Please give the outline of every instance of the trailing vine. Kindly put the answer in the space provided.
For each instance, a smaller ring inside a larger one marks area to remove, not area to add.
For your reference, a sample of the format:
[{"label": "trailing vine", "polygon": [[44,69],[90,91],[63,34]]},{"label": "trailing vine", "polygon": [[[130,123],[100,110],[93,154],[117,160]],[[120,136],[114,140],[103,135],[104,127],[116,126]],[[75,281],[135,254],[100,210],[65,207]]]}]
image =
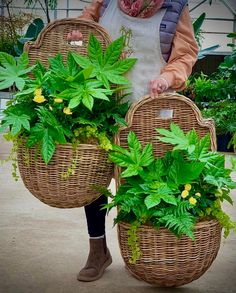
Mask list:
[{"label": "trailing vine", "polygon": [[140,226],[140,222],[136,221],[132,223],[127,233],[128,235],[128,245],[131,251],[131,255],[129,261],[130,264],[134,264],[139,260],[141,256],[141,252],[139,244],[139,239],[137,233],[137,231]]}]

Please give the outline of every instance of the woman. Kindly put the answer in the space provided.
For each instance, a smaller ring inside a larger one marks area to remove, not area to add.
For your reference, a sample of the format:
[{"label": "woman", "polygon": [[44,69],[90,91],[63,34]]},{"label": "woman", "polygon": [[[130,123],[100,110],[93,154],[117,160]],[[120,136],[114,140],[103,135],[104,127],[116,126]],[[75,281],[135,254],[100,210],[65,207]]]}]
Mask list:
[{"label": "woman", "polygon": [[[195,62],[196,62],[198,49],[194,36],[192,25],[186,0],[93,0],[93,3],[83,11],[81,18],[91,19],[100,23],[109,33],[113,39],[114,39],[124,34],[126,41],[126,54],[130,55],[138,59],[134,67],[128,76],[132,83],[132,94],[129,98],[131,102],[135,102],[148,93],[153,96],[165,91],[182,90]],[[111,256],[106,244],[105,231],[105,218],[106,212],[99,208],[108,201],[105,196],[102,196],[91,204],[85,207],[86,216],[88,225],[88,230],[90,238],[90,250],[87,262],[84,268],[78,273],[78,280],[83,281],[92,281],[100,278],[105,270],[112,262]],[[72,31],[68,36],[68,40],[76,40],[79,34],[79,31]]]}]

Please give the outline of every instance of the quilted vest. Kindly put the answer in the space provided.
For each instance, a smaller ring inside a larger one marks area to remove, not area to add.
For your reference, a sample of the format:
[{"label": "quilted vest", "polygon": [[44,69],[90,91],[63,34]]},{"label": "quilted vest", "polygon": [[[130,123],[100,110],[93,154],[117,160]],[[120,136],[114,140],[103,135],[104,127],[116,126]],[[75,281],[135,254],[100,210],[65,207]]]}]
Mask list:
[{"label": "quilted vest", "polygon": [[[160,36],[161,50],[164,60],[167,62],[171,53],[173,39],[176,29],[177,24],[181,14],[184,8],[187,4],[187,0],[165,0],[163,4],[162,8],[166,8],[166,12],[161,22],[160,27]],[[104,0],[103,2],[103,6],[101,12],[101,16],[107,7],[110,1],[111,0]]]}]

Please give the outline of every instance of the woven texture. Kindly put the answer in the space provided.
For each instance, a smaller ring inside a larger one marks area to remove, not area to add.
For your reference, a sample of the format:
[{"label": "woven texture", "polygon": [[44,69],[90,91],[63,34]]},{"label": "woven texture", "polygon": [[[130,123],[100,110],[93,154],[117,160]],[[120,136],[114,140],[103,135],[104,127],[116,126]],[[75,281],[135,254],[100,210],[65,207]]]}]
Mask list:
[{"label": "woven texture", "polygon": [[[142,97],[144,98],[131,106],[126,116],[128,127],[122,127],[115,138],[115,142],[123,147],[127,147],[127,138],[129,131],[134,131],[143,146],[150,142],[153,144],[153,152],[156,157],[162,157],[167,151],[172,149],[172,145],[158,141],[156,138],[158,134],[155,128],[162,128],[169,129],[172,122],[178,124],[183,131],[186,132],[194,128],[200,137],[202,137],[209,133],[211,142],[211,149],[216,151],[216,137],[214,123],[212,119],[203,119],[200,111],[194,103],[189,99],[181,95],[172,93],[168,94],[162,94],[157,98],[152,98],[149,96]],[[119,179],[120,168],[115,167],[115,173],[116,187],[120,186],[120,177]]]},{"label": "woven texture", "polygon": [[[18,164],[21,176],[24,183],[28,190],[41,201],[51,206],[59,208],[67,208],[80,207],[90,203],[99,197],[100,193],[94,189],[94,185],[97,185],[107,187],[110,183],[113,172],[113,165],[108,161],[107,152],[93,145],[80,144],[77,148],[77,154],[75,152],[70,144],[64,145],[58,145],[54,154],[48,165],[45,164],[35,148],[27,149],[27,151],[23,143],[18,147]],[[71,167],[72,161],[77,155],[76,164],[74,171],[74,174],[70,175],[68,179],[63,179],[62,175]]]},{"label": "woven texture", "polygon": [[[130,251],[128,245],[127,230],[130,224],[118,223],[118,236],[122,256],[129,271],[136,277],[149,283],[164,287],[175,286],[186,284],[200,277],[209,267],[216,256],[220,246],[221,233],[220,224],[216,221],[210,221],[198,224],[195,230],[196,242],[192,242],[188,237],[183,237],[180,241],[166,229],[161,229],[159,233],[150,226],[142,226],[139,230],[138,234],[139,238],[139,245],[142,255],[141,259],[134,265],[129,264]],[[150,142],[153,144],[153,150],[155,157],[160,157],[173,148],[172,145],[161,142],[156,139],[157,135],[156,128],[162,128],[169,129],[172,122],[178,124],[185,133],[194,128],[201,138],[209,132],[211,141],[211,149],[216,151],[216,140],[214,124],[212,120],[208,119],[203,119],[199,110],[193,102],[186,97],[172,93],[160,95],[158,98],[145,97],[131,107],[127,115],[126,119],[128,126],[121,128],[116,138],[116,143],[127,148],[127,137],[130,130],[134,131],[143,146]],[[115,173],[116,187],[118,188],[121,184],[119,175],[122,169],[115,167]]]},{"label": "woven texture", "polygon": [[[40,60],[46,67],[48,64],[48,58],[54,56],[58,53],[62,54],[64,60],[65,60],[68,52],[69,51],[77,52],[82,55],[87,55],[87,50],[89,37],[91,33],[100,41],[103,48],[107,47],[107,46],[111,41],[110,37],[104,29],[100,25],[96,23],[91,21],[74,18],[69,18],[65,19],[56,20],[48,24],[41,32],[35,42],[27,42],[24,48],[28,53],[30,61],[30,64],[34,64],[36,60]],[[78,46],[70,45],[67,40],[67,34],[73,30],[78,30],[82,33],[83,37],[83,46]]]},{"label": "woven texture", "polygon": [[[35,148],[26,151],[22,144],[18,150],[18,164],[21,176],[25,185],[33,195],[43,202],[51,206],[61,208],[67,208],[80,207],[90,203],[99,197],[100,193],[90,187],[95,184],[107,187],[110,183],[113,172],[113,165],[108,162],[107,153],[94,145],[81,145],[77,147],[78,157],[75,174],[66,179],[62,179],[61,175],[68,170],[73,160],[73,147],[69,145],[58,145],[50,163],[46,167],[40,156],[35,156],[36,152]],[[48,66],[48,58],[54,56],[60,52],[65,61],[69,51],[79,52],[82,55],[87,55],[87,50],[90,33],[96,36],[101,43],[103,49],[105,49],[111,41],[110,37],[104,29],[98,24],[91,21],[71,18],[69,19],[63,19],[52,22],[43,29],[35,42],[27,42],[24,48],[29,54],[30,64],[34,64],[36,60],[40,60],[45,66]],[[77,46],[69,44],[67,40],[67,34],[73,30],[79,30],[82,34],[82,46]]]},{"label": "woven texture", "polygon": [[220,246],[221,236],[221,227],[217,220],[210,220],[212,221],[201,222],[196,225],[194,232],[196,241],[194,243],[189,237],[185,236],[180,239],[176,237],[166,229],[162,228],[158,231],[151,226],[141,226],[137,233],[142,254],[140,259],[134,265],[129,263],[129,259],[131,255],[130,249],[128,246],[128,235],[127,233],[130,225],[121,221],[118,225],[118,234],[120,247],[123,259],[129,272],[137,278],[152,284],[165,287],[180,286],[188,283],[199,278],[210,266],[217,255]]}]

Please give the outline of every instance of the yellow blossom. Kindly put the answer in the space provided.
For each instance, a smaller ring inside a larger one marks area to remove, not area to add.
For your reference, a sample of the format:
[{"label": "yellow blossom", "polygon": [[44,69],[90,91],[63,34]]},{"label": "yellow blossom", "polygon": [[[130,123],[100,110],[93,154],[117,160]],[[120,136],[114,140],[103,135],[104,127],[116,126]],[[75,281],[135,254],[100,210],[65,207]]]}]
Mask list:
[{"label": "yellow blossom", "polygon": [[43,95],[35,95],[33,101],[37,103],[42,103],[47,100],[45,98]]},{"label": "yellow blossom", "polygon": [[42,94],[42,89],[41,88],[37,88],[36,90],[35,88],[34,95],[37,96],[41,96]]},{"label": "yellow blossom", "polygon": [[194,197],[190,197],[189,200],[190,204],[195,205],[197,201]]},{"label": "yellow blossom", "polygon": [[62,103],[63,101],[63,99],[59,98],[55,98],[54,101],[56,103]]},{"label": "yellow blossom", "polygon": [[183,192],[182,190],[181,196],[182,198],[186,198],[189,194],[190,193],[186,190],[184,190]]},{"label": "yellow blossom", "polygon": [[190,191],[191,189],[191,184],[185,184],[185,190]]},{"label": "yellow blossom", "polygon": [[197,195],[195,196],[201,197],[201,193],[198,192],[194,194]]},{"label": "yellow blossom", "polygon": [[72,115],[71,109],[67,107],[66,106],[63,110],[63,112],[67,115]]}]

